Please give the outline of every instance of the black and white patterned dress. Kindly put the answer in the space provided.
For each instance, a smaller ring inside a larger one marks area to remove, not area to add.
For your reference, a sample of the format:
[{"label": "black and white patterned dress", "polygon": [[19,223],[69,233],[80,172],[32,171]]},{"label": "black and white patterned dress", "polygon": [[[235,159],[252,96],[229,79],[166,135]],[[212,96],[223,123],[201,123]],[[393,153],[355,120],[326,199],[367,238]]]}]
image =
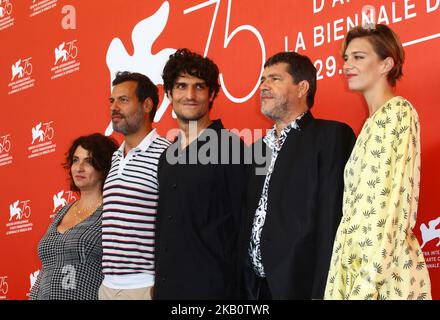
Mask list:
[{"label": "black and white patterned dress", "polygon": [[101,268],[102,258],[102,251],[101,228],[102,206],[98,208],[91,216],[73,227],[61,233],[57,232],[57,227],[71,206],[71,204],[60,209],[53,221],[50,225],[46,233],[40,241],[38,247],[38,254],[42,264],[42,268],[30,293],[30,300],[47,300],[51,299],[66,300],[98,299],[98,290],[103,280],[103,276]]}]

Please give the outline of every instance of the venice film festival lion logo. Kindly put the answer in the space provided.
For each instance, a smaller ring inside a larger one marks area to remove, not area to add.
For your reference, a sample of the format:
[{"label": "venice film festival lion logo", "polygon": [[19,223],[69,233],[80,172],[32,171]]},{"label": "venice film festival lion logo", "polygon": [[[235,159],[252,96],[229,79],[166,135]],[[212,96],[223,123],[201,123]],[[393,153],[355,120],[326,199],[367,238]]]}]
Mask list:
[{"label": "venice film festival lion logo", "polygon": [[60,61],[62,62],[66,62],[70,57],[70,59],[74,59],[77,57],[78,53],[78,47],[74,44],[78,41],[76,39],[71,41],[65,42],[65,41],[58,45],[54,50],[55,60],[54,65],[57,65]]},{"label": "venice film festival lion logo", "polygon": [[13,6],[10,0],[0,0],[0,19],[6,17],[7,15],[11,15],[13,7]]},{"label": "venice film festival lion logo", "polygon": [[53,121],[49,121],[47,122],[40,122],[35,125],[35,127],[32,127],[32,145],[36,142],[40,143],[49,140],[49,141],[53,139],[54,135]]},{"label": "venice film festival lion logo", "polygon": [[[60,191],[53,195],[52,200],[53,198],[53,213],[57,211],[68,204],[73,202],[76,201],[76,196],[75,198],[74,192],[61,190],[62,191]],[[65,195],[64,197],[62,196]]]},{"label": "venice film festival lion logo", "polygon": [[20,79],[24,77],[26,74],[26,76],[30,76],[32,74],[33,66],[31,62],[32,57],[29,57],[25,59],[19,59],[14,63],[11,66],[11,75],[12,73],[11,81],[13,81],[17,78]]},{"label": "venice film festival lion logo", "polygon": [[14,218],[16,219],[14,220],[21,220],[23,217],[27,219],[30,217],[31,213],[31,207],[27,204],[31,201],[30,200],[26,200],[22,201],[18,200],[14,202],[9,206],[10,215],[9,222]]},{"label": "venice film festival lion logo", "polygon": [[32,272],[30,273],[29,277],[30,283],[30,287],[29,292],[35,284],[39,273],[40,273],[40,270],[36,270],[38,271]]},{"label": "venice film festival lion logo", "polygon": [[[167,23],[169,14],[169,4],[166,0],[157,11],[151,16],[137,23],[132,32],[133,51],[133,55],[129,55],[122,41],[118,38],[114,38],[110,44],[107,51],[106,62],[111,75],[110,85],[114,78],[117,71],[127,71],[138,72],[147,75],[156,85],[163,84],[161,76],[163,68],[170,55],[174,53],[177,49],[166,48],[154,55],[151,52],[153,43],[157,39],[164,29]],[[165,95],[161,104],[158,108],[153,122],[158,122],[162,117],[169,105],[169,101]],[[111,121],[105,131],[107,136],[112,134],[113,131]]]},{"label": "venice film festival lion logo", "polygon": [[436,244],[437,247],[440,246],[440,228],[436,228],[440,225],[440,217],[436,217],[438,218],[429,221],[427,225],[423,222],[420,226],[420,229],[422,237],[423,242],[421,246],[422,249],[426,244],[432,240],[437,239],[438,241]]}]

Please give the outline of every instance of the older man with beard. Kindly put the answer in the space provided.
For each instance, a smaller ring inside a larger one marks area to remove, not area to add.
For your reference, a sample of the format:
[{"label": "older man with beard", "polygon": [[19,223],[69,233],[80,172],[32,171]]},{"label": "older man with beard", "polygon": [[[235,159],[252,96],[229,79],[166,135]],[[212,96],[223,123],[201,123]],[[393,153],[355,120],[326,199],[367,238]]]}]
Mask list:
[{"label": "older man with beard", "polygon": [[350,126],[339,122],[315,119],[310,110],[313,106],[316,89],[316,70],[309,58],[293,52],[282,52],[271,57],[265,64],[260,87],[261,111],[265,116],[274,121],[274,126],[265,137],[254,144],[254,151],[262,150],[271,161],[264,175],[255,174],[259,170],[251,170],[248,186],[246,232],[243,253],[246,262],[245,275],[248,299],[266,300],[271,299],[321,299],[323,295],[335,233],[342,214],[343,170],[356,138]]}]

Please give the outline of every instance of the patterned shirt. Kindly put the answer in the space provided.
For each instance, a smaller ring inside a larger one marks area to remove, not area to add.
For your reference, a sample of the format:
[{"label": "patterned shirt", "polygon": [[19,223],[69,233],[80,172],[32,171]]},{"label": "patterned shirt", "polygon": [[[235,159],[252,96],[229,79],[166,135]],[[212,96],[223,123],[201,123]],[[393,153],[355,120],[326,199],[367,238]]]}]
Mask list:
[{"label": "patterned shirt", "polygon": [[71,206],[70,204],[61,208],[48,228],[47,232],[40,241],[38,247],[38,255],[42,263],[42,268],[37,277],[36,281],[31,290],[30,295],[30,300],[94,300],[98,299],[98,290],[103,278],[101,267],[102,250],[101,243],[101,224],[102,206],[97,209],[91,216],[62,233],[57,231],[57,227]]},{"label": "patterned shirt", "polygon": [[[140,279],[137,275],[143,274],[149,276],[141,279],[154,279],[154,248],[155,226],[158,197],[157,165],[161,154],[169,145],[169,141],[159,136],[154,129],[147,135],[137,147],[131,149],[124,158],[125,143],[114,153],[111,168],[104,185],[103,192],[103,204],[102,235],[103,255],[102,266],[105,277],[104,284],[112,288],[126,289],[134,288],[136,279]],[[123,275],[131,275],[131,281],[125,282]],[[141,283],[138,288],[153,284]]]},{"label": "patterned shirt", "polygon": [[256,274],[261,277],[265,277],[265,273],[261,255],[260,243],[262,230],[265,222],[267,206],[267,201],[270,178],[274,168],[277,157],[291,129],[300,130],[297,120],[298,121],[306,114],[304,113],[299,116],[282,130],[279,137],[277,137],[275,126],[271,129],[263,139],[265,143],[271,150],[271,161],[266,176],[263,187],[262,194],[257,207],[252,228],[251,239],[249,249],[248,249],[251,261],[251,264]]},{"label": "patterned shirt", "polygon": [[429,275],[419,243],[412,230],[415,225],[418,201],[420,176],[420,141],[419,122],[417,112],[408,101],[401,97],[394,97],[375,112],[365,123],[357,139],[356,144],[346,165],[344,175],[343,216],[336,236],[324,299],[431,299],[431,291]]}]

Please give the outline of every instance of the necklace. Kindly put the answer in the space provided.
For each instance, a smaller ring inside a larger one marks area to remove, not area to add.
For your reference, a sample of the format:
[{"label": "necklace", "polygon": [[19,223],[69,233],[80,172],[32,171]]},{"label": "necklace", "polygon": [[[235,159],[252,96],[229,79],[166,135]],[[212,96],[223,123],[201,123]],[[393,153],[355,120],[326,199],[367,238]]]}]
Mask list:
[{"label": "necklace", "polygon": [[94,212],[95,212],[98,207],[102,205],[102,200],[99,200],[93,205],[82,208],[78,208],[80,207],[78,205],[79,201],[75,202],[75,203],[72,208],[73,213],[75,217],[76,221],[77,224],[81,222],[87,218]]}]

